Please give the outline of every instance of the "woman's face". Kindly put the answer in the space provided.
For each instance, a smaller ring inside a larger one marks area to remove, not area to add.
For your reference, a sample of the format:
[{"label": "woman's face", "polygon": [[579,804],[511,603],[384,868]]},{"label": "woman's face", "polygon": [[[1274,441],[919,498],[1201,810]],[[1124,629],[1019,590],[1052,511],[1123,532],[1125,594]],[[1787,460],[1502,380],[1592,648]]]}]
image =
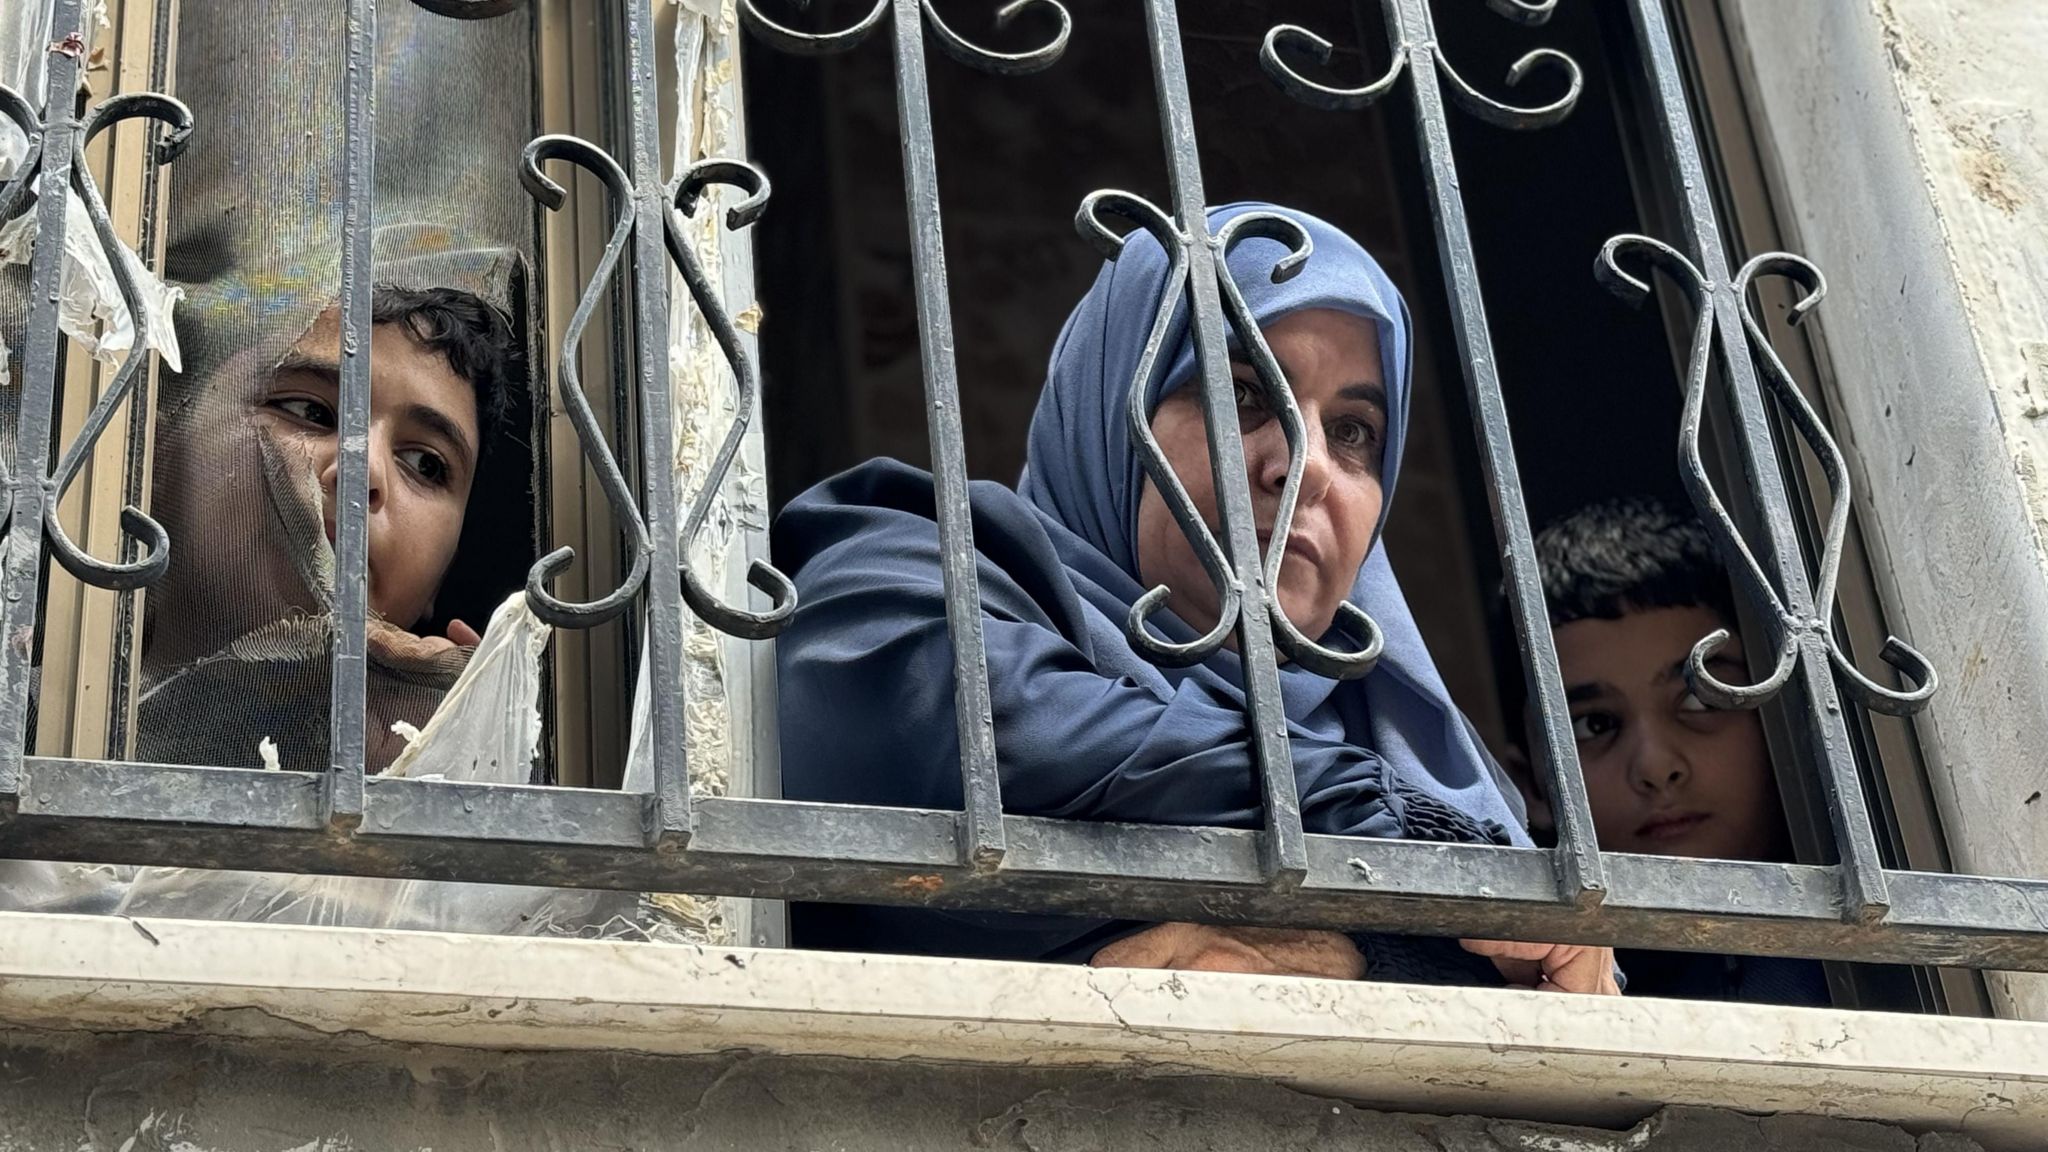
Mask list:
[{"label": "woman's face", "polygon": [[[1320,309],[1290,313],[1261,330],[1289,383],[1306,429],[1304,469],[1276,595],[1289,620],[1309,638],[1322,636],[1351,589],[1370,549],[1383,502],[1381,473],[1388,422],[1387,400],[1376,330],[1370,321],[1342,312]],[[1148,587],[1164,584],[1172,588],[1171,609],[1185,622],[1204,632],[1218,619],[1218,596],[1194,550],[1148,476],[1138,510],[1137,547],[1141,581]],[[1238,414],[1261,555],[1265,556],[1291,461],[1279,419],[1270,411],[1249,360],[1233,354]],[[1221,541],[1222,531],[1197,382],[1190,382],[1162,401],[1150,423],[1166,457],[1205,522]]]}]

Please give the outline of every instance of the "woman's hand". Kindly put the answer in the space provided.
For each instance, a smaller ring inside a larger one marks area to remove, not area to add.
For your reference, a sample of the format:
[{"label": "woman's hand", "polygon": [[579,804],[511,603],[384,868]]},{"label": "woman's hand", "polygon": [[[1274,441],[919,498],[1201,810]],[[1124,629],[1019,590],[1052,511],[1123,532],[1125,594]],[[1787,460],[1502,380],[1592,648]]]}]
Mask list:
[{"label": "woman's hand", "polygon": [[1510,985],[1542,991],[1556,991],[1618,996],[1622,994],[1614,976],[1614,954],[1611,948],[1590,946],[1468,939],[1460,942],[1466,950],[1490,958]]},{"label": "woman's hand", "polygon": [[1104,946],[1090,959],[1090,966],[1230,972],[1356,980],[1364,974],[1364,958],[1349,938],[1335,932],[1248,927],[1225,928],[1181,922],[1159,924]]}]

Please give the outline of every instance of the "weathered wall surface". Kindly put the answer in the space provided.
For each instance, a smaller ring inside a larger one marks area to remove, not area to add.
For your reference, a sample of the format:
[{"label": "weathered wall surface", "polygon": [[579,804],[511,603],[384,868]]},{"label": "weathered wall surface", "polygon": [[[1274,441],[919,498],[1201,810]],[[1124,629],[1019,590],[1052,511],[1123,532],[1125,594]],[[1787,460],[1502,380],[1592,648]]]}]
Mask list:
[{"label": "weathered wall surface", "polygon": [[353,1152],[357,1149],[513,1152],[570,1149],[916,1152],[944,1150],[1256,1149],[1260,1152],[1718,1152],[1976,1152],[1978,1144],[1949,1134],[1916,1136],[1876,1124],[1793,1116],[1760,1119],[1704,1109],[1668,1109],[1628,1132],[1374,1112],[1256,1081],[1131,1076],[1111,1071],[1034,1072],[901,1063],[731,1055],[684,1058],[585,1053],[526,1055],[390,1046],[370,1042],[73,1036],[0,1033],[0,1150],[7,1152]]},{"label": "weathered wall surface", "polygon": [[[1796,246],[1828,274],[1831,293],[1817,315],[1836,377],[1831,403],[1849,444],[1882,592],[1899,633],[1932,659],[1946,683],[1918,724],[1956,866],[1963,872],[2048,877],[2048,427],[2048,68],[2048,7],[2037,0],[1723,0],[1747,66],[1783,216]],[[2048,1021],[2048,978],[1996,975],[1992,988],[2003,1012]]]}]

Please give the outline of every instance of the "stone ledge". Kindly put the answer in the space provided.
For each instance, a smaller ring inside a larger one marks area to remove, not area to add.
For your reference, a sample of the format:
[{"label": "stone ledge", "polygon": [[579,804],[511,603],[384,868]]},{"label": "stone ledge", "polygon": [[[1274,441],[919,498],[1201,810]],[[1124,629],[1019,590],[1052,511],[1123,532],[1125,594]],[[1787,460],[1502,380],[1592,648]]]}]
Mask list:
[{"label": "stone ledge", "polygon": [[1965,1133],[1992,1150],[2036,1147],[2048,1124],[2048,1024],[1274,978],[876,956],[161,920],[0,914],[0,1026],[54,1031],[178,1032],[517,1050],[596,1050],[681,1055],[739,1050],[781,1056],[903,1060],[1013,1068],[1115,1067],[1257,1079],[1384,1108],[1612,1126],[1630,1124],[1668,1104],[1814,1114]]}]

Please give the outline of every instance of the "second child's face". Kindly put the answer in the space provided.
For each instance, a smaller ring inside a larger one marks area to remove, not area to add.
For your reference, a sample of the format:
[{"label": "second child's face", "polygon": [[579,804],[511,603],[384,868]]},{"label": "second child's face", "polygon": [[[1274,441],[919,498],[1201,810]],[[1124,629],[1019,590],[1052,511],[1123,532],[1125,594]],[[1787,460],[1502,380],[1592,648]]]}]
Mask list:
[{"label": "second child's face", "polygon": [[[454,558],[475,469],[479,438],[474,387],[450,367],[444,355],[419,343],[403,325],[389,324],[374,328],[371,344],[371,407],[368,470],[369,595],[371,608],[386,622],[410,630],[431,613],[442,580]],[[332,310],[322,315],[281,360],[253,415],[282,445],[306,453],[321,483],[328,540],[334,541],[337,475],[336,426],[340,338],[338,314]]]},{"label": "second child's face", "polygon": [[[1584,619],[1557,626],[1554,636],[1597,835],[1603,850],[1733,860],[1786,859],[1784,820],[1759,718],[1754,712],[1709,709],[1690,692],[1683,673],[1691,649],[1702,637],[1723,626],[1718,614],[1704,606],[1628,612],[1618,620]],[[1748,673],[1737,638],[1709,663],[1709,669],[1726,682],[1742,682]]]}]

